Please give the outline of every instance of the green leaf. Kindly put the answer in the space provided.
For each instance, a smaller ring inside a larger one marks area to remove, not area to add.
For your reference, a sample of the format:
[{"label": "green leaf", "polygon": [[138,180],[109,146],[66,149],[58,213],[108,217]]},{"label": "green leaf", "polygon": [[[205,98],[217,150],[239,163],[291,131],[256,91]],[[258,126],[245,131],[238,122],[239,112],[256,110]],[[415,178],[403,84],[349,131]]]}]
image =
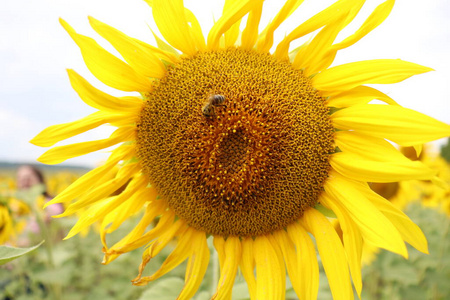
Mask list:
[{"label": "green leaf", "polygon": [[33,251],[43,244],[45,242],[43,241],[39,243],[39,244],[32,247],[26,248],[19,248],[7,246],[0,246],[0,265],[6,264],[8,262],[27,254]]},{"label": "green leaf", "polygon": [[[404,299],[432,299],[427,296],[428,291],[424,288],[419,286],[412,285],[405,288],[404,287],[401,291],[401,295],[403,298]],[[437,299],[438,298],[433,298],[433,299]]]},{"label": "green leaf", "polygon": [[168,277],[170,278],[160,279],[152,286],[145,291],[144,292],[139,299],[140,300],[154,299],[163,300],[172,300],[177,298],[183,287],[185,283],[184,280],[178,277]]},{"label": "green leaf", "polygon": [[63,268],[60,268],[56,269],[45,269],[39,272],[35,272],[35,274],[33,274],[33,278],[36,280],[45,284],[62,285],[66,285],[70,283],[71,278],[71,274],[68,269]]},{"label": "green leaf", "polygon": [[383,278],[385,281],[398,282],[406,286],[419,284],[420,279],[419,276],[411,263],[407,261],[401,261],[401,263],[394,264],[390,269],[386,271]]},{"label": "green leaf", "polygon": [[442,146],[441,149],[441,156],[449,162],[450,162],[450,138],[448,138],[447,141],[446,145]]}]

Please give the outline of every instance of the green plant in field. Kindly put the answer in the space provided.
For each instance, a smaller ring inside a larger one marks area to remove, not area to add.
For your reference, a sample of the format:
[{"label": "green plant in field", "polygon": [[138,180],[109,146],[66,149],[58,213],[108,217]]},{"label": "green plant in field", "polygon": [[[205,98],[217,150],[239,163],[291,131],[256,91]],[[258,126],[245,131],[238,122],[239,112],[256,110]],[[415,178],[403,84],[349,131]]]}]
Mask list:
[{"label": "green plant in field", "polygon": [[43,244],[46,241],[43,241],[38,244],[34,246],[26,248],[19,248],[7,246],[0,246],[0,265],[3,265],[13,260],[25,255],[29,254]]},{"label": "green plant in field", "polygon": [[441,155],[446,161],[450,163],[450,138],[449,139],[448,137],[447,142],[444,146],[441,147]]},{"label": "green plant in field", "polygon": [[409,247],[410,258],[407,260],[396,256],[384,250],[380,252],[374,262],[363,270],[363,278],[365,287],[362,298],[369,300],[399,300],[403,299],[416,300],[441,300],[450,299],[450,287],[448,283],[450,276],[450,257],[448,254],[450,242],[449,228],[450,224],[450,218],[434,209],[426,208],[417,203],[410,205],[407,209],[407,213],[423,230],[427,238],[429,245],[429,255],[425,255]]}]

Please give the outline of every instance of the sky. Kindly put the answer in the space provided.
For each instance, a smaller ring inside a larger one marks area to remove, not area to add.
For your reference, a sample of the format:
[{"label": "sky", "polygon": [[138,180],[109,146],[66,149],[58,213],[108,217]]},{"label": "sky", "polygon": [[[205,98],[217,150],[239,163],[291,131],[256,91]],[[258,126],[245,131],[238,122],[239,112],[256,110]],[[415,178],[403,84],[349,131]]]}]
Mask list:
[{"label": "sky", "polygon": [[[107,87],[94,78],[85,66],[78,48],[59,24],[59,17],[63,18],[80,33],[93,37],[110,52],[117,53],[89,27],[87,16],[92,16],[114,27],[131,36],[155,45],[150,29],[159,32],[152,19],[151,10],[143,0],[18,0],[2,2],[0,11],[0,161],[33,163],[46,150],[27,142],[47,126],[77,120],[95,111],[82,102],[70,86],[66,69],[74,69],[98,88],[115,96],[122,96],[126,93]],[[363,60],[387,58],[392,59],[399,58],[433,68],[435,71],[413,77],[399,84],[375,86],[405,107],[417,110],[444,122],[450,123],[450,0],[397,0],[391,14],[385,22],[356,44],[340,52],[333,65]],[[307,0],[276,32],[275,44],[293,28],[334,1],[322,0]],[[185,0],[185,5],[195,13],[206,35],[213,22],[220,17],[222,1]],[[109,151],[105,150],[65,161],[65,165],[96,166],[108,157]],[[356,20],[338,36],[338,41],[354,32],[377,5],[384,1],[368,0]],[[56,145],[107,138],[114,128],[110,126],[104,126]],[[267,23],[281,5],[280,0],[266,0],[262,24]],[[442,140],[435,145],[443,144]]]}]

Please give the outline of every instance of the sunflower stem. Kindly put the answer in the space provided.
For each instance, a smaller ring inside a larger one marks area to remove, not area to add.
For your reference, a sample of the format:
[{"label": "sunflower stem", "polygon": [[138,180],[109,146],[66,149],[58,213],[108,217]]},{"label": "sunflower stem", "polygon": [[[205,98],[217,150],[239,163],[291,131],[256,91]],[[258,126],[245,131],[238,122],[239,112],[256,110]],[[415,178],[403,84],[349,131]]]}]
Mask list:
[{"label": "sunflower stem", "polygon": [[[39,228],[39,232],[41,235],[41,240],[45,240],[44,247],[46,251],[47,259],[46,263],[49,270],[56,270],[53,252],[53,243],[49,225],[46,223],[44,210],[37,206],[37,204],[39,197],[44,197],[42,192],[46,190],[44,185],[40,184],[36,185],[29,190],[24,192],[18,192],[17,196],[25,201],[29,206]],[[60,300],[62,295],[61,292],[61,286],[54,283],[49,283],[49,289],[52,295],[52,299]]]}]

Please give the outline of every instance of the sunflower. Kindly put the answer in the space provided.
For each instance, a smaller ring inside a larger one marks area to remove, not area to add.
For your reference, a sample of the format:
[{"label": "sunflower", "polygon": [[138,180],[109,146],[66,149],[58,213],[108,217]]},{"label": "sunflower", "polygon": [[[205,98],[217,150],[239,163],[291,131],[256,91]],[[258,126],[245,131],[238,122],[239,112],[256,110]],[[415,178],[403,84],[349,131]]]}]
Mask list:
[{"label": "sunflower", "polygon": [[13,237],[14,233],[13,224],[11,216],[10,211],[6,205],[7,204],[1,203],[0,204],[0,245],[2,245],[9,241],[11,237]]},{"label": "sunflower", "polygon": [[18,238],[25,228],[27,224],[25,218],[29,216],[30,212],[30,207],[24,202],[11,195],[14,193],[11,187],[13,187],[12,181],[10,185],[4,187],[7,187],[0,191],[0,245],[7,244],[12,245],[16,245],[18,242]]},{"label": "sunflower", "polygon": [[[229,299],[236,274],[240,270],[248,285],[251,299],[284,299],[286,271],[300,299],[317,299],[319,274],[316,246],[335,299],[353,299],[352,281],[358,296],[362,290],[360,261],[363,242],[408,257],[404,241],[427,253],[427,242],[421,230],[405,215],[386,200],[372,191],[367,182],[388,182],[412,179],[434,179],[435,171],[402,155],[390,142],[419,149],[421,144],[450,135],[450,126],[418,112],[402,107],[384,93],[365,85],[396,83],[417,74],[428,72],[430,68],[397,59],[368,60],[330,67],[337,52],[355,43],[380,24],[391,11],[394,1],[388,0],[378,6],[356,32],[339,42],[335,42],[338,33],[355,18],[365,1],[340,0],[293,29],[274,47],[274,32],[304,1],[288,0],[263,30],[259,30],[263,0],[225,1],[222,16],[214,23],[206,39],[194,14],[185,7],[182,0],[147,0],[163,39],[155,35],[156,47],[131,37],[93,18],[89,18],[91,26],[121,54],[123,60],[109,53],[92,39],[78,33],[62,19],[61,24],[80,48],[87,67],[104,84],[122,91],[139,92],[140,96],[114,97],[95,88],[73,70],[68,70],[70,81],[82,100],[99,111],[77,121],[48,127],[30,142],[44,147],[107,123],[118,128],[108,138],[51,148],[37,160],[49,164],[57,164],[67,159],[116,145],[105,164],[84,175],[49,203],[68,202],[63,217],[87,208],[67,236],[71,237],[95,222],[101,221],[104,263],[109,263],[122,254],[144,246],[143,260],[133,284],[143,285],[162,276],[187,259],[185,283],[178,299],[188,299],[195,295],[211,259],[206,239],[211,236],[219,258],[220,276],[213,299]],[[105,237],[131,216],[142,212],[142,217],[137,225],[117,243],[109,247]],[[145,266],[173,240],[176,246],[158,271],[148,277],[143,274]],[[313,32],[314,36],[302,46],[292,49],[291,43]],[[342,228],[343,243],[331,223],[331,218],[338,218]],[[114,179],[104,181],[104,176],[118,164],[122,165]],[[111,194],[124,184],[125,188],[118,196]],[[375,98],[387,104],[369,104]]]},{"label": "sunflower", "polygon": [[418,187],[421,192],[420,204],[425,207],[429,207],[434,208],[450,217],[450,166],[447,160],[441,156],[435,153],[428,153],[421,159],[423,163],[429,166],[438,171],[438,177],[443,183],[442,187],[437,187],[428,181],[419,181],[416,183]]},{"label": "sunflower", "polygon": [[428,180],[408,180],[399,182],[379,183],[370,183],[370,187],[378,194],[387,199],[401,210],[404,210],[407,206],[413,202],[417,202],[426,207],[433,207],[450,216],[450,165],[446,160],[433,149],[431,145],[425,145],[418,156],[413,147],[403,147],[399,150],[408,158],[415,161],[419,160],[424,164],[432,169],[436,170],[437,174],[433,182]]}]

